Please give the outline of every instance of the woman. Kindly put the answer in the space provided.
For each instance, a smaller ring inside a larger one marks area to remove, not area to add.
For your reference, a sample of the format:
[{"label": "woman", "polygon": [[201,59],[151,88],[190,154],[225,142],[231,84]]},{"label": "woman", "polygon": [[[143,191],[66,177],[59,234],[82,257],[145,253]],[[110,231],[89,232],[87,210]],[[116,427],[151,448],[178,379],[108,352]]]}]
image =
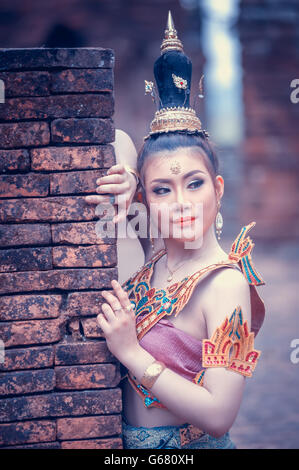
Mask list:
[{"label": "woman", "polygon": [[[251,377],[261,352],[254,349],[253,338],[260,329],[265,314],[264,305],[254,287],[265,283],[253,266],[250,255],[253,245],[246,233],[254,226],[254,222],[244,227],[232,245],[230,253],[226,253],[220,246],[215,235],[214,223],[219,210],[224,188],[223,178],[218,173],[218,160],[206,133],[189,108],[184,108],[184,121],[181,120],[181,98],[187,99],[178,90],[166,89],[165,82],[159,87],[162,106],[151,124],[151,134],[147,136],[137,160],[143,199],[149,211],[152,227],[156,226],[165,248],[159,251],[134,275],[122,287],[115,279],[111,283],[113,291],[102,292],[105,300],[97,320],[106,338],[108,348],[127,370],[123,387],[123,436],[125,448],[236,448],[229,435],[229,431],[236,418],[241,403],[246,377]],[[167,63],[169,69],[175,65],[189,84],[191,73],[182,74],[184,58],[170,17],[168,24],[163,62],[163,75],[156,74],[158,86],[163,81]],[[170,95],[177,106],[171,108],[163,106]],[[168,48],[170,43],[179,49]]]}]

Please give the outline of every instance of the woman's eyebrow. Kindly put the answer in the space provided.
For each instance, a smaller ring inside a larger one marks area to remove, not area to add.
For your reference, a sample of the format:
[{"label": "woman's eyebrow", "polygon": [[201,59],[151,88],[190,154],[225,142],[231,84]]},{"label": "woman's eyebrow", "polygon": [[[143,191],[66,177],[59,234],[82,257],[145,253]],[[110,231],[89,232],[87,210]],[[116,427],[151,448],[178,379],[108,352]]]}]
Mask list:
[{"label": "woman's eyebrow", "polygon": [[[205,174],[205,172],[198,170],[194,170],[189,172],[184,175],[183,174],[183,179],[185,179],[197,173],[200,173]],[[155,179],[151,181],[151,183],[158,182],[164,183],[168,183],[172,181],[173,180],[168,179],[164,179],[158,178],[160,179]]]}]

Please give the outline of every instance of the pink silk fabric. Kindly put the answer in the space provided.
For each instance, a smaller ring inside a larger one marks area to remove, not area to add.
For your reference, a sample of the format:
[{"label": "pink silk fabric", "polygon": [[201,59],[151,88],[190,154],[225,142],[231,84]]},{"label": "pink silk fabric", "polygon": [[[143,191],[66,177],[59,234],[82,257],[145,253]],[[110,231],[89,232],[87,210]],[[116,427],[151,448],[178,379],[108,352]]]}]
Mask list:
[{"label": "pink silk fabric", "polygon": [[[202,368],[202,342],[189,334],[175,327],[171,321],[164,317],[145,334],[140,340],[140,345],[158,360],[162,361],[166,366],[183,377],[191,381]],[[140,321],[142,317],[140,314],[137,321]]]}]

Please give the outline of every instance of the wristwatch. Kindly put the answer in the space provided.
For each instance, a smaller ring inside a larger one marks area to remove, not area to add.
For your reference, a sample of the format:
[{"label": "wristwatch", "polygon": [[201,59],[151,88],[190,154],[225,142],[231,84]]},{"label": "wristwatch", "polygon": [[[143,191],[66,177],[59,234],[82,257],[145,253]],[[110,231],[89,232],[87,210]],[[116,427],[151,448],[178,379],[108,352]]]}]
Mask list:
[{"label": "wristwatch", "polygon": [[141,384],[146,388],[149,389],[152,387],[159,376],[166,367],[166,366],[163,362],[159,361],[154,361],[153,363],[149,365],[145,371],[141,380]]}]

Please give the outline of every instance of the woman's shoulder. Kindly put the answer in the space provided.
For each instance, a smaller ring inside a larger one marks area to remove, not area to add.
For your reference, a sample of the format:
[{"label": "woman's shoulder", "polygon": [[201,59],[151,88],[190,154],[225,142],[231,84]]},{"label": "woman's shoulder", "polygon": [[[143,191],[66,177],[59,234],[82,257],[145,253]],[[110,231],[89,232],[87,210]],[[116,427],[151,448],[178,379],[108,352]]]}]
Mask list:
[{"label": "woman's shoulder", "polygon": [[225,266],[215,271],[209,276],[208,281],[201,295],[200,301],[202,310],[205,317],[209,334],[220,325],[227,316],[229,318],[237,306],[241,307],[243,319],[247,321],[249,328],[251,323],[251,310],[250,287],[243,273],[237,268]]}]

